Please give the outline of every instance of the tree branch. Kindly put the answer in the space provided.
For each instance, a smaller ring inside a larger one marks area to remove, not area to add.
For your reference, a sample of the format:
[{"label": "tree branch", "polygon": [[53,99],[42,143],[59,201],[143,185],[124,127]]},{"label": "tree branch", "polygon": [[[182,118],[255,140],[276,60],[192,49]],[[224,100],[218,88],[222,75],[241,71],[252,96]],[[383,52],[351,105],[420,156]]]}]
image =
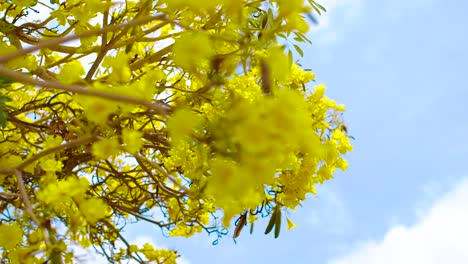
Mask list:
[{"label": "tree branch", "polygon": [[27,213],[28,213],[33,221],[39,226],[40,226],[40,222],[37,217],[34,213],[32,209],[32,207],[25,189],[22,173],[19,169],[15,169],[14,171],[16,175],[19,190],[21,198],[26,208]]},{"label": "tree branch", "polygon": [[20,49],[13,53],[8,54],[0,57],[0,63],[4,63],[9,60],[37,51],[43,48],[46,48],[77,39],[96,35],[111,31],[114,31],[121,28],[125,28],[147,23],[156,20],[161,20],[166,21],[167,19],[165,15],[160,15],[156,16],[144,17],[135,19],[127,23],[123,24],[110,25],[96,30],[92,30],[84,32],[79,34],[66,37],[62,38],[57,38],[45,41],[40,42],[33,46],[25,49]]},{"label": "tree branch", "polygon": [[0,174],[7,174],[16,173],[16,171],[21,170],[32,164],[43,157],[61,150],[85,144],[95,141],[98,138],[95,136],[87,138],[82,138],[54,147],[41,152],[33,156],[13,169],[0,170]]},{"label": "tree branch", "polygon": [[145,100],[140,99],[117,94],[112,94],[88,89],[84,86],[78,85],[64,85],[58,82],[53,80],[47,81],[43,81],[30,78],[27,76],[18,72],[14,71],[8,69],[2,65],[0,65],[0,76],[4,76],[18,81],[25,84],[30,84],[38,86],[45,88],[53,89],[57,89],[74,93],[82,94],[104,98],[128,103],[145,106],[149,109],[154,110],[158,114],[166,116],[169,111],[168,107],[156,102],[149,102]]}]

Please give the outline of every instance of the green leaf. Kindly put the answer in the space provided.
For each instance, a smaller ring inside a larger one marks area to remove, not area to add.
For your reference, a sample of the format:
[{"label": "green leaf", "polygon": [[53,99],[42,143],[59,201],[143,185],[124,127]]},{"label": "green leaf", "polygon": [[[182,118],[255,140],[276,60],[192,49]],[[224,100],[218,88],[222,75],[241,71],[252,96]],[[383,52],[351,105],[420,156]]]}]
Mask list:
[{"label": "green leaf", "polygon": [[2,76],[0,76],[0,88],[5,88],[10,86],[11,84],[16,82],[16,81],[6,77]]},{"label": "green leaf", "polygon": [[311,5],[314,10],[320,15],[321,15],[321,12],[319,8],[314,5]]},{"label": "green leaf", "polygon": [[0,126],[1,128],[5,128],[7,123],[8,113],[6,111],[2,110],[0,110]]},{"label": "green leaf", "polygon": [[248,21],[250,25],[254,28],[258,29],[259,28],[259,24],[255,21],[250,20]]},{"label": "green leaf", "polygon": [[295,49],[302,58],[304,55],[303,50],[297,45],[295,44],[293,45]]},{"label": "green leaf", "polygon": [[308,1],[312,8],[320,15],[321,15],[321,11],[326,12],[326,9],[321,5],[315,2],[315,1],[310,0]]},{"label": "green leaf", "polygon": [[2,95],[0,95],[0,104],[6,104],[4,103],[8,102],[13,100],[9,97]]},{"label": "green leaf", "polygon": [[293,59],[293,55],[291,49],[290,51],[289,49],[288,54],[289,61],[288,61],[290,65],[292,65]]},{"label": "green leaf", "polygon": [[282,33],[279,33],[277,34],[280,38],[287,39],[287,36],[286,35]]},{"label": "green leaf", "polygon": [[324,12],[328,11],[321,5],[317,3],[314,4]]},{"label": "green leaf", "polygon": [[297,32],[294,32],[294,33],[296,36],[297,37],[310,44],[312,44],[312,43],[306,36],[301,33]]},{"label": "green leaf", "polygon": [[294,36],[294,40],[297,42],[304,42],[302,38],[296,36],[295,38]]}]

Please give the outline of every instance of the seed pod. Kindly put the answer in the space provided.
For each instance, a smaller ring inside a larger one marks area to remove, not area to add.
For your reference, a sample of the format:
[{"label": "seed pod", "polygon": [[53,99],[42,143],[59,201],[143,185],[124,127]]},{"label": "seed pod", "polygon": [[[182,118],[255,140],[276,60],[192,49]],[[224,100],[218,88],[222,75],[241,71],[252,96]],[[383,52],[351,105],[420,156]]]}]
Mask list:
[{"label": "seed pod", "polygon": [[261,29],[265,29],[268,21],[268,14],[264,14],[262,17],[261,25]]},{"label": "seed pod", "polygon": [[277,211],[278,211],[276,215],[275,230],[275,238],[277,238],[278,237],[280,233],[281,223],[281,210],[279,206],[277,206]]},{"label": "seed pod", "polygon": [[271,82],[270,78],[269,69],[266,61],[262,59],[261,61],[261,65],[262,83],[262,90],[264,94],[270,95],[271,93]]},{"label": "seed pod", "polygon": [[244,214],[242,215],[241,215],[237,225],[234,231],[234,233],[233,238],[237,238],[240,234],[240,233],[245,225],[246,225],[247,215],[248,214]]},{"label": "seed pod", "polygon": [[270,233],[273,228],[273,226],[274,226],[276,222],[276,217],[277,213],[276,206],[275,209],[272,214],[266,229],[265,231],[265,235],[266,234]]}]

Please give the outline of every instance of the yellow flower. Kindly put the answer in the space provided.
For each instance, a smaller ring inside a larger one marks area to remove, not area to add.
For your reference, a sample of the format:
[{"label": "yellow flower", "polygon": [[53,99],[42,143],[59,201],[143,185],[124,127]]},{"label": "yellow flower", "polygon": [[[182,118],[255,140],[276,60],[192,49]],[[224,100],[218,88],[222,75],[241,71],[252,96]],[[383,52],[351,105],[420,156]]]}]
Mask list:
[{"label": "yellow flower", "polygon": [[87,189],[89,185],[89,181],[85,178],[68,177],[68,178],[52,184],[47,185],[47,187],[42,190],[38,192],[37,197],[40,200],[48,204],[51,204],[65,202],[70,198],[73,198],[79,200],[83,198]]},{"label": "yellow flower", "polygon": [[102,159],[106,159],[110,157],[112,157],[118,154],[120,145],[119,144],[117,140],[118,139],[112,138],[113,139],[104,138],[106,139],[102,139],[94,144],[92,147],[92,154],[97,157],[95,158]]},{"label": "yellow flower", "polygon": [[194,70],[199,67],[204,63],[207,63],[210,58],[214,53],[213,51],[212,42],[207,34],[197,32],[197,33],[190,32],[192,33],[186,33],[176,40],[173,48],[174,54],[174,62],[179,66],[187,70]]},{"label": "yellow flower", "polygon": [[129,81],[131,76],[131,72],[129,67],[128,65],[129,57],[128,59],[128,54],[121,52],[119,52],[115,57],[111,56],[107,56],[103,61],[103,67],[111,67],[112,69],[111,73],[108,80],[109,83],[125,83]]},{"label": "yellow flower", "polygon": [[344,104],[340,104],[336,106],[336,110],[339,111],[345,111],[345,105]]},{"label": "yellow flower", "polygon": [[168,120],[167,125],[169,132],[173,140],[177,141],[189,135],[194,132],[195,127],[201,122],[201,117],[195,113],[189,110],[182,109],[175,112]]},{"label": "yellow flower", "polygon": [[91,198],[83,201],[79,204],[79,207],[81,212],[85,217],[88,222],[89,223],[93,225],[99,220],[107,216],[108,210],[108,206],[101,199],[95,198]]},{"label": "yellow flower", "polygon": [[296,227],[297,225],[292,222],[288,217],[287,220],[287,229],[289,230]]},{"label": "yellow flower", "polygon": [[49,172],[54,172],[61,171],[63,165],[61,161],[58,161],[52,158],[50,158],[43,161],[41,161],[40,165],[43,170]]},{"label": "yellow flower", "polygon": [[131,153],[135,153],[139,151],[143,145],[144,143],[142,138],[143,136],[143,132],[129,129],[128,128],[124,128],[122,132],[122,139],[124,144],[125,144],[124,148],[129,152]]},{"label": "yellow flower", "polygon": [[279,7],[280,12],[279,13],[279,17],[284,17],[293,14],[301,12],[303,9],[303,5],[304,1],[302,0],[276,0],[277,3]]},{"label": "yellow flower", "polygon": [[283,81],[289,77],[291,70],[291,63],[287,55],[285,55],[282,48],[278,46],[276,46],[269,49],[266,61],[268,68],[269,68],[270,78],[274,78],[279,81]]},{"label": "yellow flower", "polygon": [[149,243],[145,243],[140,251],[144,254],[148,261],[159,263],[176,264],[176,260],[177,256],[174,251],[170,250],[165,250],[161,249],[155,250],[153,246]]},{"label": "yellow flower", "polygon": [[313,87],[315,88],[314,94],[315,98],[322,98],[324,94],[326,88],[324,84],[320,84]]},{"label": "yellow flower", "polygon": [[98,124],[106,124],[108,120],[109,115],[114,112],[118,110],[118,106],[117,106],[115,101],[113,101],[96,97],[83,95],[75,95],[76,102],[79,102],[82,107],[86,109],[85,114],[88,119]]},{"label": "yellow flower", "polygon": [[295,14],[288,17],[288,21],[286,25],[283,27],[288,31],[292,31],[296,30],[304,34],[308,32],[309,28],[308,24],[302,16],[298,14]]},{"label": "yellow flower", "polygon": [[73,62],[66,63],[62,68],[59,74],[57,74],[57,80],[62,83],[67,85],[75,83],[81,80],[81,78],[85,73],[85,71],[83,67],[79,61],[71,61]]},{"label": "yellow flower", "polygon": [[337,160],[335,165],[336,167],[337,168],[343,170],[341,171],[345,171],[348,167],[348,162],[345,160],[340,158],[340,159]]},{"label": "yellow flower", "polygon": [[23,241],[23,231],[20,226],[16,223],[12,223],[14,224],[0,224],[0,248],[2,248],[6,250],[10,250],[14,248]]}]

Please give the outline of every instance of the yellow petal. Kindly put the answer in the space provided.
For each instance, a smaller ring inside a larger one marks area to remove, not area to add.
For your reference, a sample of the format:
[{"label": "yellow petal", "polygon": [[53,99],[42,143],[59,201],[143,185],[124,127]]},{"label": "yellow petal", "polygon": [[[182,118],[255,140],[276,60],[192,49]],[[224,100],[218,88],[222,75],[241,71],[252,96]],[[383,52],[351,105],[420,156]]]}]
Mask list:
[{"label": "yellow petal", "polygon": [[296,227],[297,225],[292,222],[288,217],[287,220],[287,229],[289,230]]}]

